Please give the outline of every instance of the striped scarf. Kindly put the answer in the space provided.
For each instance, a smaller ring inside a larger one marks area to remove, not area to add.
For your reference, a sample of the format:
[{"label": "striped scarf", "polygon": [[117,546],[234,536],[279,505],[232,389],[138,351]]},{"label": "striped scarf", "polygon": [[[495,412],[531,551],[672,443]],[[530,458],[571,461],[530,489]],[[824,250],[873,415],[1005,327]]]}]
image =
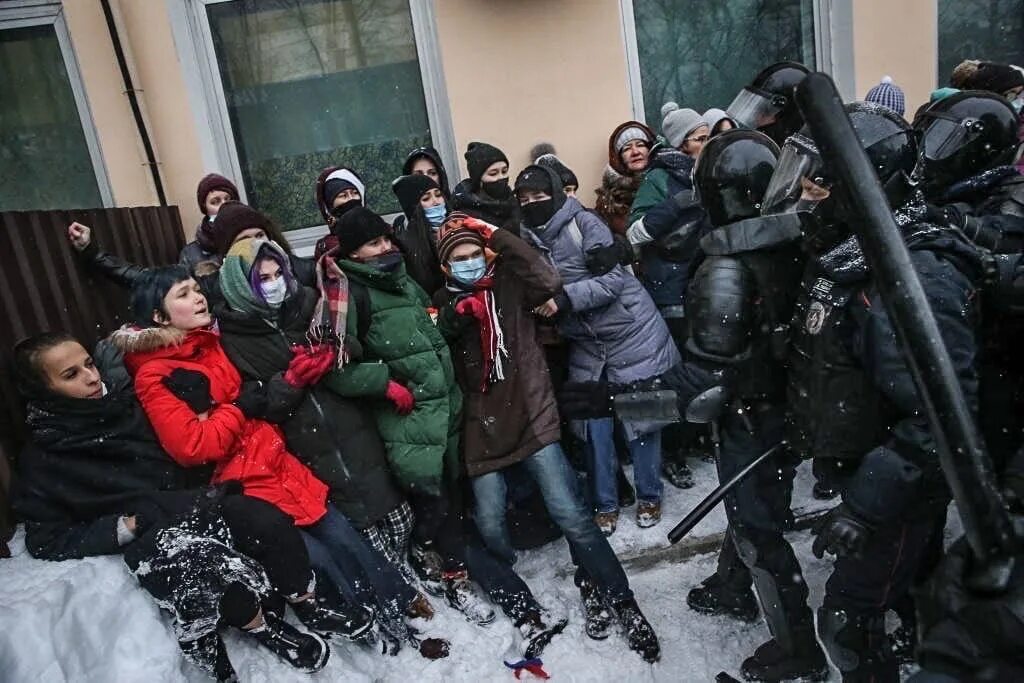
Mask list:
[{"label": "striped scarf", "polygon": [[485,394],[489,385],[505,380],[505,369],[504,364],[510,357],[505,344],[505,337],[500,322],[500,316],[492,289],[495,264],[492,258],[484,275],[474,285],[467,287],[455,282],[448,285],[448,290],[460,295],[458,299],[473,298],[484,304],[486,316],[479,320],[481,349],[483,365],[480,388]]},{"label": "striped scarf", "polygon": [[306,339],[311,345],[329,343],[338,347],[337,368],[341,369],[348,360],[348,355],[344,342],[349,301],[349,285],[347,277],[337,263],[336,258],[340,252],[340,248],[336,246],[320,256],[316,264],[316,281],[320,295],[312,317]]}]

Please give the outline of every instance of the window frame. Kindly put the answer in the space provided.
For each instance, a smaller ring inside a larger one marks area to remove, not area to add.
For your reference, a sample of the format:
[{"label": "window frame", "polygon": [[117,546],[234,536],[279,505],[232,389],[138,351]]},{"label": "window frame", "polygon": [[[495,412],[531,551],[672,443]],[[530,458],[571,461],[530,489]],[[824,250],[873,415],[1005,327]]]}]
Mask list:
[{"label": "window frame", "polygon": [[[165,0],[197,130],[205,168],[225,173],[235,181],[242,201],[247,201],[247,194],[220,75],[206,6],[238,0]],[[456,143],[449,104],[432,0],[408,0],[432,144],[437,149],[446,168],[458,169]],[[327,226],[323,224],[287,231],[286,236],[296,252],[302,255],[310,255],[317,240],[327,232]],[[397,213],[384,217],[390,221]]]},{"label": "window frame", "polygon": [[[853,88],[853,66],[852,33],[849,29],[852,10],[852,0],[814,0],[812,4],[816,69],[832,76],[842,95],[848,98]],[[644,99],[633,0],[619,0],[622,35],[625,47],[627,65],[627,85],[634,119],[649,125],[645,118]],[[658,129],[661,122],[654,122],[653,128]]]},{"label": "window frame", "polygon": [[101,208],[115,207],[111,184],[85,88],[60,0],[9,0],[0,7],[0,31],[37,26],[53,26],[78,114],[100,196]]}]

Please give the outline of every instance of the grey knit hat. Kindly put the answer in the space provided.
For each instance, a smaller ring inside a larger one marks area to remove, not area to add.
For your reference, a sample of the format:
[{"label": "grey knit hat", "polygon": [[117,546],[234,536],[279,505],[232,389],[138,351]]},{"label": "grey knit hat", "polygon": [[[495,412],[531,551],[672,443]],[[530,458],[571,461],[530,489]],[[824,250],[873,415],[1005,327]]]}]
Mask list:
[{"label": "grey knit hat", "polygon": [[671,146],[676,148],[680,147],[685,139],[695,130],[701,126],[707,125],[704,119],[697,111],[688,108],[682,109],[674,102],[669,102],[661,107],[662,118],[662,132]]}]

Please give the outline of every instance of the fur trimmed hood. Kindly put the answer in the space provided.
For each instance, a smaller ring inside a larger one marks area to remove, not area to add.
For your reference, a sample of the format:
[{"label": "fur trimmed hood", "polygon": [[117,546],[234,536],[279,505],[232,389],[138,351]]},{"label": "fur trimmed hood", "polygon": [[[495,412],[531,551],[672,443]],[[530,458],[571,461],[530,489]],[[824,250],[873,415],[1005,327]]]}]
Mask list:
[{"label": "fur trimmed hood", "polygon": [[170,327],[150,327],[144,328],[133,325],[126,324],[111,334],[108,338],[112,344],[124,354],[141,353],[146,353],[169,347],[180,347],[189,333]]}]

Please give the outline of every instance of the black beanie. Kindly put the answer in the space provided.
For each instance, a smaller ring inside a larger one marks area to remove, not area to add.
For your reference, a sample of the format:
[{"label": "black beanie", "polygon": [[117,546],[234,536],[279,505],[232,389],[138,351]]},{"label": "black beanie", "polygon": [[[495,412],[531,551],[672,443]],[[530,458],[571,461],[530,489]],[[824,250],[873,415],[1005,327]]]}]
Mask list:
[{"label": "black beanie", "polygon": [[548,194],[554,196],[554,189],[552,186],[552,173],[545,168],[539,165],[532,165],[523,170],[516,179],[515,184],[515,189],[516,193],[523,191],[543,192]]},{"label": "black beanie", "polygon": [[238,234],[244,230],[252,228],[267,230],[270,224],[269,220],[265,215],[243,203],[236,201],[229,201],[222,204],[214,221],[210,226],[213,246],[216,253],[222,256],[226,255]]},{"label": "black beanie", "polygon": [[474,190],[479,190],[481,178],[488,167],[497,162],[508,164],[508,159],[501,150],[487,143],[481,142],[470,142],[464,155],[467,162],[467,168]]},{"label": "black beanie", "polygon": [[356,207],[342,215],[335,225],[333,232],[338,237],[340,249],[340,257],[344,259],[365,244],[377,238],[390,233],[390,227],[379,215],[364,207]]},{"label": "black beanie", "polygon": [[577,177],[554,153],[548,153],[540,156],[535,160],[535,164],[545,166],[554,170],[562,182],[563,188],[570,185],[578,189],[580,184]]},{"label": "black beanie", "polygon": [[1024,85],[1024,74],[1011,66],[1005,64],[989,62],[982,62],[974,73],[967,80],[965,84],[966,89],[989,91],[1001,95],[1014,88]]},{"label": "black beanie", "polygon": [[439,185],[430,177],[422,174],[411,174],[401,176],[393,181],[391,187],[400,204],[404,214],[411,219],[422,195],[432,189],[440,189]]}]

